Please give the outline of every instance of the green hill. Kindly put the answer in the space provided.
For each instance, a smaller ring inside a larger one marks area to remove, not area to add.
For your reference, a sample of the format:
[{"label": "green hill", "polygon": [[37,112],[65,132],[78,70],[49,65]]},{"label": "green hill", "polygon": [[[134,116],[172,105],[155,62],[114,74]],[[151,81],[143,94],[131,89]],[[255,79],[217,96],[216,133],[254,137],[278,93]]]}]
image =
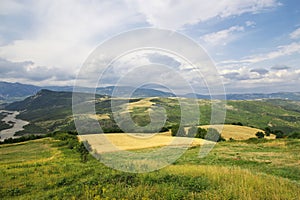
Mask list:
[{"label": "green hill", "polygon": [[[226,109],[227,109],[225,124],[235,124],[237,123],[256,128],[263,129],[267,127],[273,131],[279,130],[285,134],[288,134],[296,131],[300,132],[300,103],[296,101],[282,100],[272,100],[235,100],[227,101]],[[22,101],[9,104],[4,109],[22,111],[18,117],[30,122],[20,134],[31,133],[38,133],[49,132],[59,130],[75,130],[72,113],[72,92],[57,92],[46,90],[42,90],[35,95],[29,97]],[[150,121],[148,112],[151,105],[165,108],[167,115],[166,127],[170,127],[179,122],[181,118],[180,113],[181,113],[179,103],[177,98],[147,98],[146,101],[140,98],[127,99],[117,98],[110,98],[107,96],[97,95],[95,107],[96,111],[96,115],[91,117],[96,117],[103,128],[105,132],[119,132],[119,129],[112,117],[111,106],[113,102],[117,109],[129,107],[131,116],[136,123],[141,126],[147,125]],[[198,100],[200,111],[200,120],[199,125],[206,125],[210,123],[211,111],[211,101],[207,100]],[[82,92],[82,98],[89,98],[83,101],[90,102],[91,98]],[[191,114],[192,116],[193,110],[190,110]]]}]

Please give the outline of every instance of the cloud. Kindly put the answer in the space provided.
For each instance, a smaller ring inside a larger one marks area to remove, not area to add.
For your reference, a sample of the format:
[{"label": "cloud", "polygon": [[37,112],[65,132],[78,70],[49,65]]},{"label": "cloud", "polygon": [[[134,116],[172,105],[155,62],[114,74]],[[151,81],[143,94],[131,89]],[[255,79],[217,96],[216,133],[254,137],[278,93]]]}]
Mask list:
[{"label": "cloud", "polygon": [[256,68],[258,69],[251,69],[250,72],[255,72],[261,75],[264,75],[268,73],[269,71],[265,69],[261,68]]},{"label": "cloud", "polygon": [[[255,14],[280,5],[277,0],[245,0],[241,1],[233,0],[214,0],[200,4],[198,0],[193,0],[188,2],[168,0],[166,1],[134,1],[130,0],[104,1],[96,1],[92,0],[82,1],[64,0],[38,1],[30,0],[26,1],[10,0],[0,0],[0,14],[13,21],[12,25],[1,23],[0,32],[0,57],[5,59],[7,65],[14,65],[14,69],[4,73],[7,77],[17,78],[18,77],[23,80],[34,81],[40,83],[47,80],[51,83],[56,83],[55,80],[65,80],[68,78],[72,79],[82,64],[93,49],[106,39],[113,35],[132,28],[150,26],[180,30],[184,29],[186,25],[195,24],[216,18],[224,19],[233,16],[237,16],[247,13]],[[243,31],[243,27],[239,26],[234,26],[226,30],[222,30],[213,34],[206,36],[207,41],[216,44],[224,40],[223,45],[235,38],[231,35],[236,32]],[[193,80],[192,73],[188,66],[184,66],[180,65],[179,69],[191,74]],[[178,65],[176,62],[164,60],[172,65]],[[111,81],[115,78],[112,74]],[[151,58],[154,59],[165,59],[163,58]],[[26,63],[27,60],[32,63]]]},{"label": "cloud", "polygon": [[291,33],[289,34],[291,35],[289,35],[291,39],[299,39],[300,37],[300,28],[297,29]]},{"label": "cloud", "polygon": [[180,66],[182,64],[173,58],[169,56],[156,53],[153,53],[148,55],[148,58],[151,63],[164,63],[162,64],[166,65],[176,68]]},{"label": "cloud", "polygon": [[[254,69],[250,69],[244,66],[245,67],[241,67],[233,69],[224,69],[220,70],[221,75],[222,74],[225,85],[230,91],[240,92],[244,92],[247,90],[253,92],[254,88],[258,88],[262,92],[268,92],[272,91],[275,92],[279,90],[285,91],[287,89],[290,91],[297,91],[298,89],[297,87],[300,83],[300,69],[294,69],[286,67],[278,67],[278,70],[268,70],[260,68]],[[279,70],[284,69],[285,70]]]},{"label": "cloud", "polygon": [[[37,1],[22,2],[22,6],[28,13],[28,28],[21,27],[16,27],[16,31],[21,37],[12,41],[5,45],[0,47],[0,57],[16,62],[20,62],[24,60],[32,60],[37,66],[43,66],[61,68],[67,68],[71,71],[77,70],[93,49],[106,38],[112,35],[128,29],[133,24],[142,23],[142,18],[133,10],[128,8],[126,2],[122,1],[117,2],[111,1],[78,1],[66,0],[62,2],[57,0],[51,1]],[[23,14],[19,9],[15,9],[15,19],[21,20]]]},{"label": "cloud", "polygon": [[277,47],[277,50],[273,51],[263,55],[253,56],[252,56],[245,60],[246,62],[255,63],[260,62],[265,60],[269,60],[284,56],[289,55],[291,55],[295,53],[300,53],[300,43],[291,43],[291,44],[280,46]]},{"label": "cloud", "polygon": [[276,65],[270,68],[273,70],[287,70],[291,68],[285,65]]},{"label": "cloud", "polygon": [[256,25],[257,24],[253,21],[246,21],[245,23],[247,27],[255,27]]},{"label": "cloud", "polygon": [[210,44],[213,45],[226,45],[231,41],[232,41],[234,36],[233,35],[234,33],[244,31],[244,27],[240,26],[233,26],[228,29],[223,30],[216,32],[204,35],[202,38],[205,42]]},{"label": "cloud", "polygon": [[253,64],[269,60],[271,60],[285,56],[287,56],[300,53],[300,42],[294,42],[286,45],[278,46],[276,50],[264,54],[254,55],[248,56],[239,60],[226,60],[219,63],[219,65],[238,64]]},{"label": "cloud", "polygon": [[256,70],[250,69],[246,67],[240,67],[240,68],[232,70],[221,70],[221,73],[222,75],[225,79],[227,83],[234,81],[239,81],[254,80],[261,79],[267,73],[259,73],[256,71],[262,72],[262,70]]},{"label": "cloud", "polygon": [[165,28],[175,29],[179,29],[188,24],[194,24],[208,20],[217,17],[223,18],[240,15],[246,13],[257,13],[262,11],[266,9],[272,8],[281,5],[275,0],[255,0],[257,1],[249,0],[238,1],[236,0],[224,0],[220,2],[219,0],[213,0],[204,2],[200,2],[197,0],[192,0],[187,2],[183,1],[176,1],[172,0],[160,1],[159,0],[153,1],[144,1],[140,0],[136,1],[131,0],[127,2],[129,2],[141,13],[144,15],[148,23],[156,27]]},{"label": "cloud", "polygon": [[29,81],[38,82],[50,80],[55,81],[65,81],[76,78],[74,77],[76,76],[72,73],[65,73],[67,72],[56,68],[51,68],[40,66],[35,66],[35,65],[32,61],[14,62],[6,60],[7,59],[0,58],[0,78],[3,79],[20,79]]},{"label": "cloud", "polygon": [[7,15],[19,13],[19,12],[24,11],[25,6],[19,2],[14,0],[1,0],[0,5],[0,11],[1,15]]}]

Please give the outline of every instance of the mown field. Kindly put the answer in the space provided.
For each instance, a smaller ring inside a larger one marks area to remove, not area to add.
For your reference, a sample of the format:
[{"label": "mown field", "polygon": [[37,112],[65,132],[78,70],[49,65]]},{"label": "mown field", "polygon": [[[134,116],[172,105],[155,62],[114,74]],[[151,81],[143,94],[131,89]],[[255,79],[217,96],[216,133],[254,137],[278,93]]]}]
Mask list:
[{"label": "mown field", "polygon": [[[199,147],[194,147],[186,151],[184,155],[173,164],[160,170],[149,173],[139,174],[127,173],[114,170],[105,166],[89,155],[87,161],[83,162],[78,152],[67,143],[56,139],[45,138],[37,140],[13,144],[0,145],[0,199],[295,199],[299,199],[300,193],[300,140],[283,139],[271,140],[256,140],[224,142],[218,143],[212,151],[204,158],[198,158]],[[149,151],[145,149],[140,151]]]}]

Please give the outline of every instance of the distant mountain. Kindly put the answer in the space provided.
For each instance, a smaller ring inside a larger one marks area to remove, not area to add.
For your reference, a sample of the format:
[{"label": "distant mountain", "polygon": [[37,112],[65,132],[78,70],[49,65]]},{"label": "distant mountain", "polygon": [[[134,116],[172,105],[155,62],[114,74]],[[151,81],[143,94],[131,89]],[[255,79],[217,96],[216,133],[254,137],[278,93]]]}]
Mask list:
[{"label": "distant mountain", "polygon": [[48,90],[42,89],[42,90],[36,93],[35,95],[28,97],[22,101],[13,102],[5,107],[8,110],[25,111],[25,112],[30,110],[31,111],[35,110],[48,108],[49,110],[53,108],[57,108],[62,106],[71,108],[72,104],[72,93],[70,92],[56,92]]},{"label": "distant mountain", "polygon": [[[267,94],[259,93],[237,94],[227,94],[225,95],[227,100],[248,100],[267,99],[280,99],[285,100],[300,101],[300,92],[280,92],[276,93],[271,93]],[[222,99],[223,97],[224,96],[218,95],[211,95],[213,96],[208,95],[194,94],[190,93],[182,96],[188,98],[208,99]]]},{"label": "distant mountain", "polygon": [[0,100],[8,101],[12,101],[17,99],[32,95],[39,91],[41,88],[37,86],[25,84],[17,83],[0,82]]},{"label": "distant mountain", "polygon": [[[136,89],[132,87],[124,86],[110,86],[106,87],[101,87],[96,89],[97,94],[107,95],[111,96],[126,97],[130,96],[135,98],[138,97],[175,97],[175,95],[173,93],[165,92],[159,90],[146,88],[138,88]],[[130,95],[132,91],[133,91],[132,95]],[[116,96],[114,93],[114,92],[117,94]]]},{"label": "distant mountain", "polygon": [[[35,95],[39,90],[45,89],[55,91],[60,91],[69,92],[73,91],[73,86],[47,86],[41,87],[32,85],[17,83],[0,82],[0,102],[4,103],[8,103],[24,99],[29,96]],[[124,97],[128,97],[128,94],[134,91],[131,97],[135,98],[140,97],[175,97],[174,93],[161,91],[160,89],[152,89],[151,87],[159,88],[155,85],[147,85],[147,87],[135,88],[127,86],[118,86],[98,87],[95,92],[98,94],[112,96]],[[267,99],[280,99],[287,100],[300,101],[300,92],[280,92],[276,93],[272,93],[268,94],[259,93],[237,94],[226,94],[226,100],[244,100]],[[181,97],[191,98],[206,99],[221,99],[223,96],[214,95],[214,96],[190,93],[190,94],[181,95]],[[95,88],[81,87],[80,92],[94,93]],[[117,95],[115,94],[117,90]]]},{"label": "distant mountain", "polygon": [[[47,86],[41,87],[32,85],[17,83],[0,82],[0,99],[4,102],[12,102],[18,100],[22,100],[29,96],[34,95],[40,90],[45,89],[55,91],[60,91],[69,92],[73,91],[73,86]],[[172,97],[176,95],[168,92],[164,92],[159,90],[147,88],[139,88],[135,90],[133,87],[123,86],[109,86],[107,87],[100,87],[96,89],[97,94],[113,96],[113,91],[116,90],[118,91],[118,97],[123,97],[128,96],[128,92],[134,91],[134,93],[130,96],[135,97]],[[93,93],[95,90],[94,88],[82,87],[79,92],[84,92]]]}]

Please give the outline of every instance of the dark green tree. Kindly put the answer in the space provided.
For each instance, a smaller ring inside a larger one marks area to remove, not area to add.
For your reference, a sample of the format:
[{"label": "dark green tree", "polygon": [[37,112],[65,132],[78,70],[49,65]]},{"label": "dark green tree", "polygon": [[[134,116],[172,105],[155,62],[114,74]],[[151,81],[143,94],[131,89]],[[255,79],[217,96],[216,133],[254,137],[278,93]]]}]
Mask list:
[{"label": "dark green tree", "polygon": [[207,133],[207,135],[205,139],[212,141],[218,142],[222,141],[226,141],[225,140],[221,135],[217,129],[212,128],[208,128]]},{"label": "dark green tree", "polygon": [[300,139],[300,132],[293,132],[289,134],[288,137],[289,138],[291,138]]},{"label": "dark green tree", "polygon": [[173,126],[171,130],[171,134],[172,136],[185,137],[186,135],[185,131],[183,127],[178,125],[174,125],[176,126]]},{"label": "dark green tree", "polygon": [[187,137],[194,138],[196,135],[198,130],[197,127],[193,126],[190,128],[189,129],[187,135]]},{"label": "dark green tree", "polygon": [[271,131],[270,127],[266,127],[264,130],[265,132],[265,136],[270,136],[271,132],[272,134],[272,129]]},{"label": "dark green tree", "polygon": [[258,138],[264,138],[265,134],[262,132],[260,131],[255,134],[257,137]]},{"label": "dark green tree", "polygon": [[195,137],[197,138],[201,138],[204,139],[207,133],[207,130],[199,127],[198,129]]}]

